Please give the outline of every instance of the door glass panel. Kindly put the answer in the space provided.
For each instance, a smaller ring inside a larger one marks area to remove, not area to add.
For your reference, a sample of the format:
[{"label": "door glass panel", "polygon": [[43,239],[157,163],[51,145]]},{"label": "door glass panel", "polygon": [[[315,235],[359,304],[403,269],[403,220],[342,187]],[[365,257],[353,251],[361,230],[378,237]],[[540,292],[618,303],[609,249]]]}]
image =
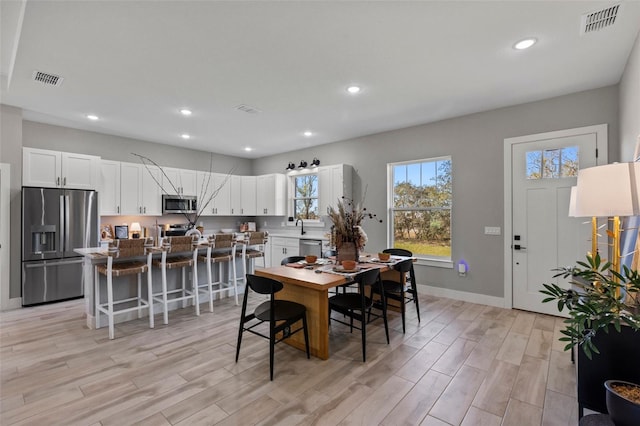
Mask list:
[{"label": "door glass panel", "polygon": [[567,177],[576,177],[579,167],[579,150],[577,146],[571,146],[562,148],[527,152],[525,156],[527,179],[555,179]]}]

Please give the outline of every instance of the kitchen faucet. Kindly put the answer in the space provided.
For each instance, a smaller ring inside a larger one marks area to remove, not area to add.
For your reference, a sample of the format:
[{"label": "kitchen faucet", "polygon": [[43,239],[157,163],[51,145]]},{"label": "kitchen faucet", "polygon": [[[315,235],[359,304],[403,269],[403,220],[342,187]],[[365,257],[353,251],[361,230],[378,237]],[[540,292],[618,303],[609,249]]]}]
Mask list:
[{"label": "kitchen faucet", "polygon": [[299,221],[301,224],[301,235],[303,235],[307,232],[304,231],[304,223],[302,219],[296,219],[295,226],[297,226]]}]

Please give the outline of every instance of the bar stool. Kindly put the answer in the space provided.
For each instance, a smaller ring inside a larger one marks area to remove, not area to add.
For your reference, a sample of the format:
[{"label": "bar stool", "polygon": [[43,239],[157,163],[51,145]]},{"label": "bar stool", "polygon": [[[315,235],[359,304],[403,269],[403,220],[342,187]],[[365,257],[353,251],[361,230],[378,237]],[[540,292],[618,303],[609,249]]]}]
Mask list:
[{"label": "bar stool", "polygon": [[[107,263],[95,266],[94,290],[95,298],[95,309],[96,329],[101,328],[100,315],[102,313],[108,316],[109,339],[114,339],[114,319],[115,315],[138,311],[138,318],[142,318],[142,309],[149,308],[149,327],[154,329],[153,303],[149,303],[152,294],[151,265],[152,252],[144,246],[152,246],[152,240],[134,239],[132,240],[115,240],[115,243],[111,243],[108,252]],[[137,274],[137,296],[114,301],[113,288],[113,278],[127,276]],[[107,303],[100,303],[100,275],[106,275],[107,293]],[[147,299],[143,299],[141,291],[142,273],[147,273]],[[146,256],[146,262],[140,261],[113,262],[114,258],[123,259]],[[115,305],[136,302],[136,306],[114,310]]]},{"label": "bar stool", "polygon": [[[198,260],[207,264],[207,282],[203,284],[198,284],[198,291],[208,294],[210,311],[213,312],[213,295],[229,290],[233,284],[235,299],[235,304],[238,305],[238,297],[235,260],[236,254],[236,242],[233,234],[215,234],[208,237],[207,252],[206,256],[199,255]],[[218,280],[213,282],[212,265],[218,263]],[[223,264],[227,262],[227,281],[223,282]]]},{"label": "bar stool", "polygon": [[[263,267],[266,267],[265,247],[268,237],[268,232],[245,232],[245,238],[243,242],[242,252],[238,254],[242,259],[243,273],[243,277],[246,277],[247,273],[253,274],[255,269],[255,259],[262,258]],[[250,262],[249,273],[247,270],[247,263]]]},{"label": "bar stool", "polygon": [[[196,315],[200,316],[199,303],[199,298],[197,286],[197,257],[199,248],[196,236],[174,236],[168,237],[163,241],[161,260],[153,260],[153,264],[161,270],[162,284],[161,292],[157,293],[153,293],[153,301],[161,303],[163,307],[163,320],[165,325],[168,324],[168,303],[183,301],[183,308],[187,306],[187,301],[192,301],[195,306]],[[182,283],[181,289],[167,290],[167,270],[176,269],[181,267]],[[192,267],[191,289],[186,289],[186,267]],[[179,256],[167,258],[169,253],[190,253],[190,256]]]}]

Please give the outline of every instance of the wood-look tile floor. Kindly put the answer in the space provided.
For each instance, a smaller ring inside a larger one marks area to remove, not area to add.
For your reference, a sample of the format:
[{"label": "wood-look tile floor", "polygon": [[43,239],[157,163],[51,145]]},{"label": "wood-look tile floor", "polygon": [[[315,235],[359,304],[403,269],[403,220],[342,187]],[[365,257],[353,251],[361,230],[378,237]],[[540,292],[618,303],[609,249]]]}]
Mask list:
[{"label": "wood-look tile floor", "polygon": [[107,339],[107,329],[89,330],[85,325],[82,300],[0,313],[0,423],[4,425],[254,425],[378,425],[578,425],[574,366],[558,341],[562,320],[558,318],[421,295],[422,322],[418,323],[413,305],[408,308],[406,335],[402,331],[399,313],[390,313],[391,344],[387,345],[380,319],[369,326],[366,364],[361,361],[360,332],[349,333],[348,327],[333,322],[330,329],[331,358],[327,361],[307,360],[303,353],[282,343],[276,346],[274,382],[269,381],[268,341],[245,332],[239,363],[234,360],[240,310],[230,299],[217,300],[213,314],[204,303],[198,318],[191,307],[171,312],[168,326],[162,325],[159,315],[152,331],[144,319],[116,325],[116,340]]}]

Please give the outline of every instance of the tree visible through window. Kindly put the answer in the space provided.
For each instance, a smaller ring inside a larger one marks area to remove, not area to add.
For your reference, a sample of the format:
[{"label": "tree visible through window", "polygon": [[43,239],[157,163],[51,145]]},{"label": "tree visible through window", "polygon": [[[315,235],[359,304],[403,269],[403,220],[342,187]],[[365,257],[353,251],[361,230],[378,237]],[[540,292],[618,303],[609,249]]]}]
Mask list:
[{"label": "tree visible through window", "polygon": [[451,259],[451,210],[452,202],[451,157],[445,157],[436,159],[390,164],[392,191],[390,234],[392,238],[391,242],[393,247],[406,249],[421,257],[443,258]]},{"label": "tree visible through window", "polygon": [[318,192],[318,174],[309,174],[294,177],[294,196],[293,200],[294,206],[294,215],[295,219],[319,219]]}]

